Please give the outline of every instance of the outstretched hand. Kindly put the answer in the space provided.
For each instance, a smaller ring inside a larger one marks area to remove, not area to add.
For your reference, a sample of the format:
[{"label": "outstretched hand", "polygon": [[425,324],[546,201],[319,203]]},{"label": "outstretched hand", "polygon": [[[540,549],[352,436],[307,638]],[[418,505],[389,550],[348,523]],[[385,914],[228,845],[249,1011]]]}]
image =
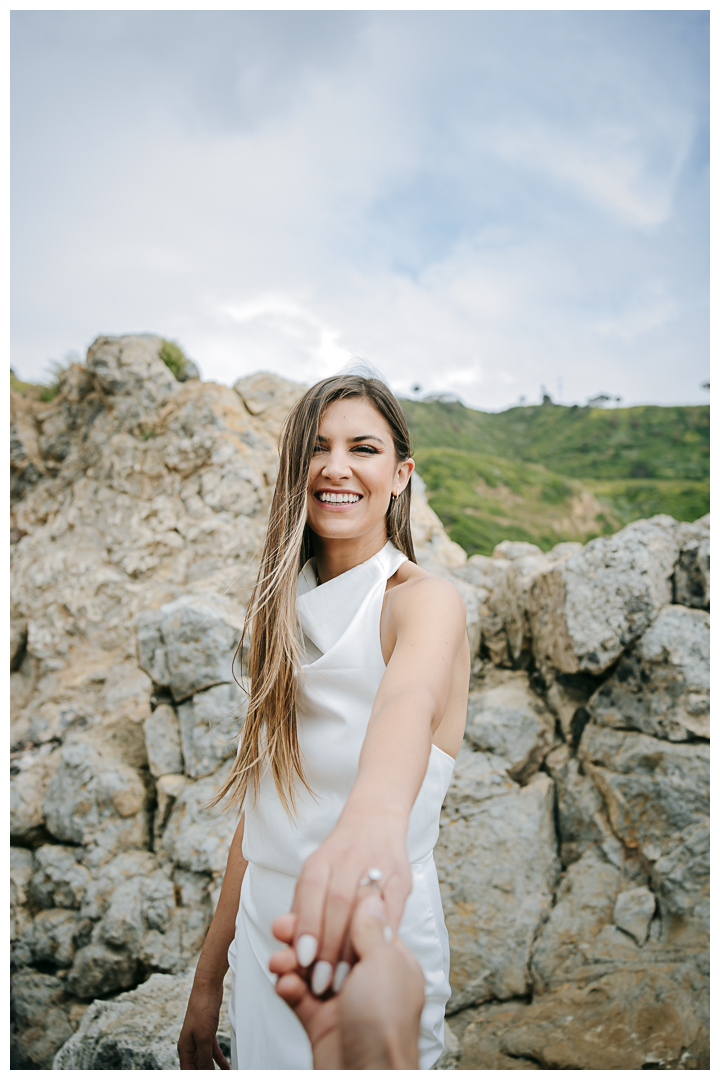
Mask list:
[{"label": "outstretched hand", "polygon": [[[387,915],[384,903],[373,888],[369,887],[356,906],[350,930],[350,943],[356,962],[347,976],[339,994],[321,1000],[311,992],[306,972],[299,967],[294,949],[287,948],[272,954],[270,970],[279,975],[275,990],[294,1010],[306,1030],[313,1049],[314,1068],[319,1069],[417,1069],[419,1024],[424,1001],[424,982],[422,972],[416,960],[396,934],[388,942]],[[296,929],[297,918],[293,913],[275,919],[272,931],[278,939],[291,945]]]},{"label": "outstretched hand", "polygon": [[405,841],[406,823],[393,824],[387,814],[374,816],[366,813],[361,829],[352,819],[340,821],[336,827],[304,864],[295,889],[292,911],[296,918],[293,943],[302,967],[314,965],[311,985],[315,994],[321,996],[337,980],[339,963],[346,970],[350,958],[348,941],[351,918],[359,893],[359,884],[371,866],[382,872],[382,887],[387,922],[395,933],[398,929],[406,900],[412,888],[412,879]]}]

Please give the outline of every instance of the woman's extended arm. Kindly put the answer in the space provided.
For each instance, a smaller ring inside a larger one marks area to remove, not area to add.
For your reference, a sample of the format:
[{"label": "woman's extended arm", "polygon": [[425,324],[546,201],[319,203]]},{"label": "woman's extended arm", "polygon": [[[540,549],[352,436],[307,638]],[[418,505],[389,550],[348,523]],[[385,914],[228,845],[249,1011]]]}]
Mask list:
[{"label": "woman's extended arm", "polygon": [[231,1069],[218,1045],[216,1036],[223,993],[223,980],[228,967],[227,952],[235,934],[235,923],[238,911],[241,886],[247,864],[241,852],[244,832],[244,813],[240,819],[229,852],[225,874],[216,911],[207,934],[196,970],[184,1023],[177,1044],[181,1069],[214,1069],[213,1059],[223,1069]]},{"label": "woman's extended arm", "polygon": [[[442,720],[449,701],[457,659],[466,645],[464,604],[457,590],[448,582],[428,575],[399,588],[392,598],[396,643],[377,694],[360,758],[358,775],[336,827],[305,864],[296,889],[293,911],[299,916],[295,941],[306,935],[318,941],[315,959],[324,962],[313,987],[318,993],[339,959],[356,894],[358,880],[373,866],[383,871],[382,888],[390,925],[397,931],[412,881],[406,849],[406,836],[410,812],[426,772],[433,733]],[[306,959],[312,949],[302,948],[301,959]]]}]

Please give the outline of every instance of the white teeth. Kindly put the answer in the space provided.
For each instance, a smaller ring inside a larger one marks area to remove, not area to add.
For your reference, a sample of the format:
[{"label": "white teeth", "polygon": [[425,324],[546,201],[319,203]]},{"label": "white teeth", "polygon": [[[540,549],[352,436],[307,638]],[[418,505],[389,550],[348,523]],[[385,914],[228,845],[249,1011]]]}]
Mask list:
[{"label": "white teeth", "polygon": [[318,497],[321,501],[329,503],[354,503],[360,500],[360,496],[353,494],[340,494],[325,492],[321,492]]}]

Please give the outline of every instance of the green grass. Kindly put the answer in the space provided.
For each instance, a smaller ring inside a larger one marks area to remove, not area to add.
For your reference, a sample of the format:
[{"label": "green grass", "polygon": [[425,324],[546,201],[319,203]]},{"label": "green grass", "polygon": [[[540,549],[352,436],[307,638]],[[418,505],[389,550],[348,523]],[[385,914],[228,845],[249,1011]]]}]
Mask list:
[{"label": "green grass", "polygon": [[173,340],[163,339],[163,343],[160,352],[160,358],[179,381],[183,380],[187,363],[187,358],[179,344]]},{"label": "green grass", "polygon": [[60,379],[67,366],[57,362],[51,362],[52,380],[48,383],[36,383],[23,381],[17,378],[12,368],[10,370],[10,389],[24,397],[44,402],[50,402],[57,396],[60,390]]},{"label": "green grass", "polygon": [[586,540],[614,531],[635,519],[665,512],[681,520],[694,520],[709,510],[709,410],[708,406],[611,409],[549,405],[516,408],[493,414],[465,408],[459,403],[402,401],[411,432],[419,472],[427,484],[429,501],[453,539],[469,552],[489,554],[501,539],[528,540],[546,550],[562,540]]}]

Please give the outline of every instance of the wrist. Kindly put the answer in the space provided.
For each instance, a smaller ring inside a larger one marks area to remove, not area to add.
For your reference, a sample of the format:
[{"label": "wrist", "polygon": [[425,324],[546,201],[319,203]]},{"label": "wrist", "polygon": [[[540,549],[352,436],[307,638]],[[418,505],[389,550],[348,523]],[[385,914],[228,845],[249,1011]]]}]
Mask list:
[{"label": "wrist", "polygon": [[397,835],[404,841],[407,831],[409,816],[409,810],[397,804],[391,804],[375,799],[367,799],[351,793],[339,819],[340,823],[366,829],[372,829],[375,824],[385,834],[389,833]]}]

